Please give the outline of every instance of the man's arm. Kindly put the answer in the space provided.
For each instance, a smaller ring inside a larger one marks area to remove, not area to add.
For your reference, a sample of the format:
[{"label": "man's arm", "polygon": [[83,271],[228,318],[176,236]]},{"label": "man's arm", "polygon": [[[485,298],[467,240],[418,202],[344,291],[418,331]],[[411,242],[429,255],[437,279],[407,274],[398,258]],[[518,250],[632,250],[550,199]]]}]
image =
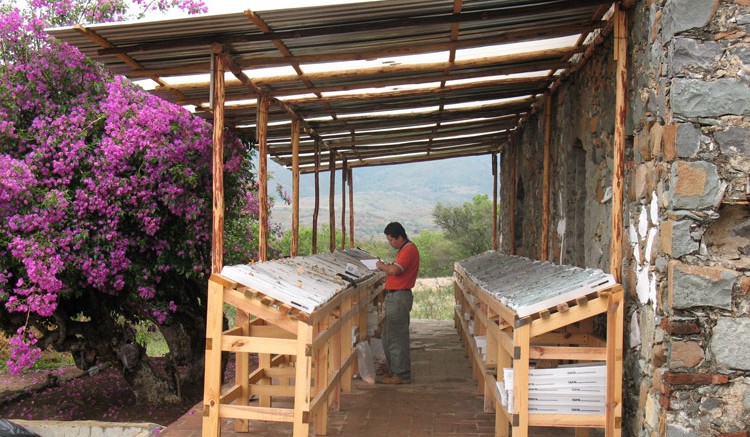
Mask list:
[{"label": "man's arm", "polygon": [[384,272],[388,275],[392,276],[401,274],[404,270],[400,265],[393,263],[386,263],[380,260],[376,261],[376,267],[380,270]]}]

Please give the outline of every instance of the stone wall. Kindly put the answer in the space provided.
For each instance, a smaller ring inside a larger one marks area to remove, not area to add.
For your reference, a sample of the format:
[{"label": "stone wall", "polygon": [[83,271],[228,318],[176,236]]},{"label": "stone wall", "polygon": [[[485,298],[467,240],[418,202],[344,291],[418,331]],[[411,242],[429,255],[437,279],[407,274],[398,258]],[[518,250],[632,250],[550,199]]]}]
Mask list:
[{"label": "stone wall", "polygon": [[[624,413],[624,436],[748,436],[750,426],[750,144],[750,0],[638,0],[629,12],[628,107],[626,134],[625,228],[623,281],[626,291]],[[550,261],[609,269],[612,152],[614,125],[614,66],[611,35],[584,67],[563,82],[552,97],[552,177]],[[517,254],[540,258],[542,160],[544,139],[544,107],[528,119],[518,137],[517,170],[523,196],[517,198],[517,213],[523,216],[517,233]],[[501,199],[507,213],[512,185],[510,167],[513,151],[511,146],[502,152]],[[508,253],[510,216],[502,214],[502,250]]]}]

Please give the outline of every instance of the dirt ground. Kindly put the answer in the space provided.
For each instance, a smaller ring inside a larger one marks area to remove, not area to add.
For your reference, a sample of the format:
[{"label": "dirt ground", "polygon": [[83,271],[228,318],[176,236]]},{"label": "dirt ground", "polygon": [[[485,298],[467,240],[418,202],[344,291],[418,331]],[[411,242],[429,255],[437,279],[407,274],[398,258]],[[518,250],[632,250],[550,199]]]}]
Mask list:
[{"label": "dirt ground", "polygon": [[[116,422],[148,422],[167,426],[183,415],[188,414],[201,399],[203,395],[201,386],[183,390],[184,399],[180,404],[151,406],[136,404],[135,398],[117,369],[110,366],[101,369],[93,375],[73,367],[63,367],[55,370],[31,371],[16,376],[5,374],[0,375],[0,417],[11,420],[15,419],[34,420],[98,420]],[[228,374],[234,370],[228,368]]]}]

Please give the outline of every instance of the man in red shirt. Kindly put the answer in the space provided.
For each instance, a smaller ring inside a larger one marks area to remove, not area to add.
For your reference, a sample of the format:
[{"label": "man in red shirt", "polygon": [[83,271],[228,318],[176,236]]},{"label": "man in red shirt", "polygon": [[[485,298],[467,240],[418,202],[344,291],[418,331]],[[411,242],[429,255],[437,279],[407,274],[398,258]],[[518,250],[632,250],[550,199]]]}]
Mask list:
[{"label": "man in red shirt", "polygon": [[405,384],[411,382],[410,337],[409,332],[410,319],[409,315],[413,302],[412,288],[414,287],[419,271],[419,252],[415,244],[409,240],[402,225],[397,222],[391,222],[386,227],[384,231],[389,243],[397,252],[394,263],[385,263],[379,260],[376,264],[377,268],[386,273],[385,290],[385,318],[382,336],[382,341],[386,357],[386,362],[391,375],[383,378],[382,383],[389,384]]}]

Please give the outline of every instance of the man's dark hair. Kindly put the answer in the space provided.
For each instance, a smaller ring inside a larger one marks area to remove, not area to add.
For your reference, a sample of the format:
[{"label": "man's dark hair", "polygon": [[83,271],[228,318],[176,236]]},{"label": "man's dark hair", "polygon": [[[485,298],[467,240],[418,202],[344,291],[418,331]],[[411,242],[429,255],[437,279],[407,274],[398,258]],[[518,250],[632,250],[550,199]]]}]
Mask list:
[{"label": "man's dark hair", "polygon": [[386,226],[384,230],[384,234],[395,238],[402,237],[407,240],[408,240],[407,234],[404,228],[400,223],[396,222],[391,222]]}]

